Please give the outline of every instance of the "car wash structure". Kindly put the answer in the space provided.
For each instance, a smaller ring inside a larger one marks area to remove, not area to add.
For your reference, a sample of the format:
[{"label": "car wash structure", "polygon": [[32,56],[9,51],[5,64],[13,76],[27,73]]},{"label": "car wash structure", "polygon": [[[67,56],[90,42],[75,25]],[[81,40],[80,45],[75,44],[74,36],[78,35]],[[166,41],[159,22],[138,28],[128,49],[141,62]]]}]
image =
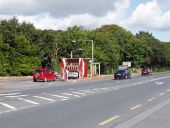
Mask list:
[{"label": "car wash structure", "polygon": [[70,72],[78,73],[78,78],[84,78],[88,77],[88,68],[87,59],[85,58],[61,58],[61,73],[62,79],[67,80]]}]

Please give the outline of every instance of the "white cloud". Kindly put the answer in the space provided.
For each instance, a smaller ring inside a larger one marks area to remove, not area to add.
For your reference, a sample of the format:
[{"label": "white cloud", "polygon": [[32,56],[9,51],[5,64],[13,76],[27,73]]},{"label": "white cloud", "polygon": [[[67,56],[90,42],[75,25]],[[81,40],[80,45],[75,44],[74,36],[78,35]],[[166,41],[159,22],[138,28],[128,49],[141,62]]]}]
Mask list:
[{"label": "white cloud", "polygon": [[32,16],[21,16],[23,15],[17,16],[17,17],[21,23],[23,21],[28,21],[33,23],[37,28],[44,29],[65,29],[71,26],[77,25],[93,28],[99,27],[104,24],[111,24],[115,23],[120,24],[126,13],[125,13],[129,6],[129,0],[118,0],[118,1],[114,3],[112,11],[107,12],[106,15],[102,16],[96,16],[88,13],[75,15],[71,15],[67,17],[63,18],[56,18],[50,15],[50,13],[44,13]]},{"label": "white cloud", "polygon": [[11,15],[28,15],[26,16],[32,15],[36,15],[40,13],[48,13],[54,17],[68,17],[68,16],[73,14],[78,15],[88,13],[97,16],[105,15],[106,12],[112,10],[113,8],[113,3],[119,0],[107,0],[107,3],[106,0],[0,0],[0,12],[4,14]]},{"label": "white cloud", "polygon": [[150,1],[145,4],[139,4],[133,12],[131,17],[130,17],[126,20],[128,24],[126,24],[132,27],[141,27],[153,29],[159,29],[157,30],[164,29],[170,29],[170,10],[165,12],[161,9],[157,1],[156,0],[152,0]]},{"label": "white cloud", "polygon": [[93,29],[102,25],[107,24],[117,24],[126,28],[131,31],[141,29],[152,31],[157,30],[165,31],[170,30],[170,0],[145,0],[142,3],[138,4],[134,10],[131,10],[130,7],[132,7],[134,1],[130,0],[71,0],[57,0],[0,0],[0,19],[8,19],[14,16],[18,18],[20,22],[24,21],[33,23],[37,28],[42,29],[52,29],[57,30],[59,29],[64,30],[71,26],[77,25],[80,26],[84,26],[85,28],[89,28]]}]

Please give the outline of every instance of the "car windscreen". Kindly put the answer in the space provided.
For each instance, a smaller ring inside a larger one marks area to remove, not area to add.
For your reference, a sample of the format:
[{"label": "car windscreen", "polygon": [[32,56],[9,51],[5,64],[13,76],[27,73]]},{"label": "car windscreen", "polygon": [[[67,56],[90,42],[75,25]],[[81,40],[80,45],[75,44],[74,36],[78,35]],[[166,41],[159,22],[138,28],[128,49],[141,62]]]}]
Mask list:
[{"label": "car windscreen", "polygon": [[149,68],[144,68],[141,70],[149,70]]},{"label": "car windscreen", "polygon": [[125,73],[125,70],[117,70],[116,74],[117,73],[121,73],[119,74]]},{"label": "car windscreen", "polygon": [[37,73],[43,73],[43,70],[36,70]]}]

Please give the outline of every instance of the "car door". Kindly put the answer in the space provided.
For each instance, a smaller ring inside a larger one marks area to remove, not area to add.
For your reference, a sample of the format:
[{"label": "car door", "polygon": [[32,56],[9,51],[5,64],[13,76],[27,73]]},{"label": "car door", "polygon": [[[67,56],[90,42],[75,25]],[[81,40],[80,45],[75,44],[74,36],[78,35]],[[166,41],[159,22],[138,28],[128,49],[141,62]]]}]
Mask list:
[{"label": "car door", "polygon": [[46,71],[46,78],[49,80],[51,80],[51,71],[52,70],[48,69]]}]

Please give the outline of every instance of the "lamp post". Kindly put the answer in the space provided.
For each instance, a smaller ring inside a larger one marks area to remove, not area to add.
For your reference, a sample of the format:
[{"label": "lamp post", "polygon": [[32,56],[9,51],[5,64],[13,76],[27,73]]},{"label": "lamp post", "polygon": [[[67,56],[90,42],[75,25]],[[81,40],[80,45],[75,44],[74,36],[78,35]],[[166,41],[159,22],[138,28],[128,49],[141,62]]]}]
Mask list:
[{"label": "lamp post", "polygon": [[71,58],[73,58],[73,52],[78,51],[82,51],[83,49],[82,48],[78,48],[78,49],[71,51]]},{"label": "lamp post", "polygon": [[[92,68],[94,60],[94,41],[92,40],[85,40],[81,39],[83,40],[79,40],[77,41],[82,41],[91,42],[92,53],[91,54],[91,79],[93,76],[93,68]],[[74,42],[76,42],[76,40],[71,41]]]}]

